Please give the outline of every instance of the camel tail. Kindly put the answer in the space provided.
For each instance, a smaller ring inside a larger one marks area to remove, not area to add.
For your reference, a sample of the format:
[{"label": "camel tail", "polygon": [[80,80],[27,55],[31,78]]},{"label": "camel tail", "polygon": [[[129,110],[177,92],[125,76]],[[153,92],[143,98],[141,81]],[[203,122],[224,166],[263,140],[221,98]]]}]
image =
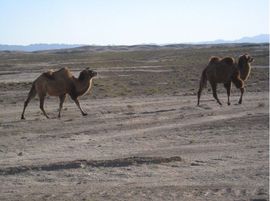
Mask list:
[{"label": "camel tail", "polygon": [[199,107],[200,101],[201,94],[203,89],[206,88],[207,84],[207,80],[206,69],[204,69],[201,76],[199,89],[197,95],[197,100],[198,100],[197,104]]},{"label": "camel tail", "polygon": [[204,69],[201,76],[200,83],[200,89],[206,88],[207,86],[207,82],[206,69]]},{"label": "camel tail", "polygon": [[32,85],[32,86],[28,94],[28,96],[25,102],[24,101],[24,106],[23,111],[21,115],[21,119],[25,119],[24,115],[25,111],[26,108],[28,104],[31,100],[32,99],[34,98],[37,93],[35,87],[35,81]]},{"label": "camel tail", "polygon": [[32,85],[32,86],[28,94],[28,98],[30,97],[34,98],[32,97],[35,97],[36,93],[37,93],[35,87],[35,81]]}]

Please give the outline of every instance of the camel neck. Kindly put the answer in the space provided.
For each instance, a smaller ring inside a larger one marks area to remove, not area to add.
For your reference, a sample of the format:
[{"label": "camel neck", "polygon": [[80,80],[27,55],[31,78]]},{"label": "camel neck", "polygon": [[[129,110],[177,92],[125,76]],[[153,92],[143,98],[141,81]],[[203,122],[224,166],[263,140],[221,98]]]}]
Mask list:
[{"label": "camel neck", "polygon": [[249,64],[243,65],[245,64],[239,63],[238,66],[239,72],[240,70],[240,75],[241,79],[245,81],[246,80],[248,79],[250,72],[251,67],[250,66]]},{"label": "camel neck", "polygon": [[238,64],[238,67],[240,70],[244,68],[244,66],[240,61]]},{"label": "camel neck", "polygon": [[82,80],[76,79],[75,82],[76,91],[78,96],[81,96],[85,94],[89,91],[91,87],[92,79],[86,79]]}]

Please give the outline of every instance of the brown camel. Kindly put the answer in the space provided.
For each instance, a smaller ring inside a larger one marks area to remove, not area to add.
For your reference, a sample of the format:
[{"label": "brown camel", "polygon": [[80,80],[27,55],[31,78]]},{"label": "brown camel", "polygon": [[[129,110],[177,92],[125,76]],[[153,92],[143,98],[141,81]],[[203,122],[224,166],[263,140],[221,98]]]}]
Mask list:
[{"label": "brown camel", "polygon": [[30,101],[34,98],[37,93],[40,101],[40,108],[45,116],[49,118],[44,109],[44,100],[47,94],[50,96],[58,96],[60,100],[58,117],[61,118],[61,110],[67,94],[72,98],[80,110],[83,116],[88,115],[81,109],[78,97],[88,93],[91,88],[92,82],[92,78],[98,74],[88,68],[87,68],[80,72],[78,79],[74,77],[68,68],[62,68],[57,71],[49,71],[42,74],[33,82],[32,87],[24,104],[23,113],[22,111],[21,119],[24,119],[24,113],[27,106]]},{"label": "brown camel", "polygon": [[241,95],[238,103],[241,104],[244,91],[244,82],[248,79],[250,72],[251,68],[250,63],[255,60],[247,54],[243,54],[245,55],[240,56],[237,64],[232,57],[227,57],[222,59],[218,57],[211,57],[207,66],[203,71],[201,76],[200,85],[197,95],[198,99],[197,105],[199,105],[200,101],[201,92],[206,86],[208,80],[212,88],[213,96],[221,106],[222,105],[217,96],[217,92],[216,91],[218,83],[223,83],[227,91],[228,100],[227,104],[230,105],[230,101],[231,83],[233,83],[236,87],[240,89]]}]

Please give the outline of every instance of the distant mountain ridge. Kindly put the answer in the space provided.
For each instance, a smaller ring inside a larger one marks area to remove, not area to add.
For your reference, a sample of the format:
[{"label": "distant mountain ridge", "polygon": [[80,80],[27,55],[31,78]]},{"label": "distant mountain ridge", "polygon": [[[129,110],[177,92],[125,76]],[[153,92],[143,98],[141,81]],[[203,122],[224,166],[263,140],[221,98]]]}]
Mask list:
[{"label": "distant mountain ridge", "polygon": [[216,44],[233,43],[269,43],[269,37],[270,35],[268,34],[259,34],[261,35],[257,35],[252,37],[245,37],[235,40],[226,40],[220,39],[212,41],[207,41],[195,43],[198,44]]},{"label": "distant mountain ridge", "polygon": [[0,51],[24,51],[28,52],[37,51],[49,50],[62,49],[74,48],[84,46],[83,44],[46,44],[40,43],[42,44],[38,44],[22,45],[1,45],[0,43]]},{"label": "distant mountain ridge", "polygon": [[[129,50],[130,48],[140,47],[140,49],[143,47],[147,47],[147,49],[152,48],[163,46],[170,47],[174,47],[179,46],[179,44],[175,44],[161,45],[154,44],[132,45],[130,46],[126,45],[113,45],[101,46],[97,45],[75,44],[44,44],[40,43],[42,44],[34,44],[23,46],[25,45],[1,45],[0,43],[0,51],[24,51],[29,52],[38,51],[55,50],[68,49],[82,47],[82,49],[92,49],[96,51],[101,50],[109,50],[107,51],[114,50],[112,51],[120,50],[124,51],[125,50]],[[222,39],[211,41],[194,42],[188,43],[183,43],[181,44],[182,46],[195,44],[220,44],[241,43],[269,43],[269,34],[261,34],[251,37],[244,37],[240,39],[234,40],[222,40]]]}]

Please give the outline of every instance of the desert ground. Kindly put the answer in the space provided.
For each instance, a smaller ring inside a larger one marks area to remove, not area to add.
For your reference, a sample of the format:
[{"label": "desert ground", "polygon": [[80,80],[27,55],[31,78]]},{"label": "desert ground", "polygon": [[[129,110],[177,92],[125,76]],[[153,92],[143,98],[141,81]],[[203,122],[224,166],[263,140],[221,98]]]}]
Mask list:
[{"label": "desert ground", "polygon": [[[141,47],[106,49],[77,48],[68,50],[33,52],[0,52],[0,200],[120,200],[186,200],[190,201],[205,200],[253,200],[269,200],[269,44],[231,44],[229,45],[207,45],[155,47]],[[94,84],[90,94],[80,98],[80,103],[88,115],[83,117],[70,98],[65,101],[61,119],[57,119],[58,97],[46,97],[45,108],[51,119],[45,118],[39,108],[39,102],[36,97],[26,109],[25,120],[20,119],[24,101],[31,87],[32,81],[43,72],[49,69],[58,69],[62,67],[69,67],[76,77],[80,71],[86,67],[96,70],[99,74],[94,80]],[[242,105],[237,104],[240,93],[233,85],[230,106],[226,105],[227,97],[223,84],[218,86],[218,95],[223,104],[219,106],[212,96],[210,85],[202,92],[201,105],[197,106],[196,94],[201,73],[210,56],[231,56],[236,57],[246,52],[254,57],[250,77],[247,83]]]}]

